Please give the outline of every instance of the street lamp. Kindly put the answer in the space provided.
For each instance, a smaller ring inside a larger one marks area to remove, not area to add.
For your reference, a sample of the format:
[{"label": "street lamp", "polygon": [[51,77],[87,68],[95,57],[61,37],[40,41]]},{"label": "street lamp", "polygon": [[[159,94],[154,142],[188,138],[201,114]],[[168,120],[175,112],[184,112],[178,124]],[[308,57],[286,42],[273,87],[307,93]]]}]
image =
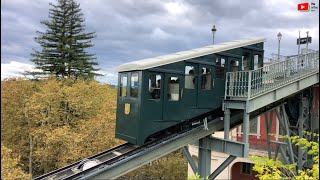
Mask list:
[{"label": "street lamp", "polygon": [[282,36],[283,35],[279,32],[277,36],[278,38],[278,62],[280,59],[280,41]]},{"label": "street lamp", "polygon": [[213,38],[213,45],[214,43],[214,37],[215,33],[217,30],[215,27],[215,25],[212,26],[214,27],[210,30],[212,30]]}]

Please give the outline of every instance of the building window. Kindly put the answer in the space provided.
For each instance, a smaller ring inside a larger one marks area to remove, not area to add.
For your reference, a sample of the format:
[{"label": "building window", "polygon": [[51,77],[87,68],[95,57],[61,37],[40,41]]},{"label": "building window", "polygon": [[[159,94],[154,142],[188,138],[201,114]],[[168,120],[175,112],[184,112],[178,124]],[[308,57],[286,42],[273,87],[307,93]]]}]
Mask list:
[{"label": "building window", "polygon": [[195,87],[195,76],[196,72],[194,66],[186,66],[185,69],[185,88],[188,89],[194,89]]},{"label": "building window", "polygon": [[211,78],[212,80],[211,75],[211,68],[202,68],[201,81],[201,89],[206,90],[211,90],[211,81],[212,83]]},{"label": "building window", "polygon": [[151,74],[149,77],[149,99],[160,99],[161,82],[161,75],[157,74]]},{"label": "building window", "polygon": [[242,174],[251,175],[252,173],[252,164],[250,163],[246,163],[242,162],[241,164],[240,173]]},{"label": "building window", "polygon": [[130,96],[133,97],[138,97],[138,83],[139,85],[138,77],[138,73],[132,73],[131,76],[131,81]]},{"label": "building window", "polygon": [[[256,117],[252,119],[250,119],[249,124],[249,135],[256,135],[258,139],[259,139],[261,135],[260,134],[260,116]],[[238,131],[238,133],[241,133],[237,135],[239,135],[243,134],[243,130],[242,125],[240,125]]]},{"label": "building window", "polygon": [[251,119],[249,122],[249,133],[252,134],[257,134],[258,133],[257,129],[258,131],[258,127],[257,124],[258,118],[253,118],[255,119]]},{"label": "building window", "polygon": [[126,97],[126,93],[127,83],[127,74],[122,74],[120,80],[120,96],[122,97]]},{"label": "building window", "polygon": [[168,91],[167,96],[168,94],[168,100],[171,101],[178,101],[179,99],[179,78],[177,77],[170,77],[168,80]]}]

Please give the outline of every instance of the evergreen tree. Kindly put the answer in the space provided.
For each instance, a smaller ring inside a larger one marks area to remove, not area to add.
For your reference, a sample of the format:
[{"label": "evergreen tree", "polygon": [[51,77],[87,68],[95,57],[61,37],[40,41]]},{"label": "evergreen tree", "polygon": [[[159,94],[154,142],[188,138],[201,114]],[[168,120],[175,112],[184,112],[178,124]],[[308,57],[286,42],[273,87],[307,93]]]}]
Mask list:
[{"label": "evergreen tree", "polygon": [[91,79],[101,74],[95,73],[100,69],[94,68],[99,64],[93,60],[97,59],[94,54],[91,54],[85,51],[88,48],[92,47],[91,39],[95,37],[95,32],[86,33],[84,27],[85,27],[84,22],[83,13],[81,13],[80,4],[75,2],[74,0],[59,0],[57,5],[50,3],[51,8],[49,10],[49,20],[41,21],[41,24],[45,25],[47,28],[46,32],[42,32],[36,31],[39,36],[34,39],[42,47],[41,51],[35,51],[31,54],[34,58],[30,61],[35,62],[36,68],[41,71],[33,72],[28,72],[25,74],[38,75],[46,75],[53,74],[58,78],[80,77],[87,79]]}]

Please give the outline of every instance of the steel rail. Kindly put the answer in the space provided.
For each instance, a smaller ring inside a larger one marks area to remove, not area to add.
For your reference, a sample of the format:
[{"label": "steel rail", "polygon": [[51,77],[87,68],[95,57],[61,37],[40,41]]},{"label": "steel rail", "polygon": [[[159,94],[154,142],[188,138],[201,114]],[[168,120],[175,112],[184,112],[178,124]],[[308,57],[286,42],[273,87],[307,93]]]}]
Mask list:
[{"label": "steel rail", "polygon": [[60,179],[69,176],[72,174],[77,173],[73,171],[73,170],[78,168],[86,162],[86,161],[96,159],[100,157],[102,157],[113,152],[130,147],[131,147],[135,146],[129,143],[125,143],[120,145],[104,151],[86,158],[82,160],[76,162],[64,167],[53,171],[43,175],[34,178],[34,180],[42,180],[49,179],[47,180]]}]

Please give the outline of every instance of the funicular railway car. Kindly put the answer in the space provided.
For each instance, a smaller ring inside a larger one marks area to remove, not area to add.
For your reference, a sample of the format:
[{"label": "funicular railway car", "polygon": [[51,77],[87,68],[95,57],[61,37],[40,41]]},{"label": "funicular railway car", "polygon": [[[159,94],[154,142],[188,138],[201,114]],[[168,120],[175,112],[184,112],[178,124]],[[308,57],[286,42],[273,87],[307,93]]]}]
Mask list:
[{"label": "funicular railway car", "polygon": [[148,137],[167,128],[209,112],[216,109],[221,110],[222,103],[225,91],[225,82],[226,72],[235,71],[243,71],[255,69],[263,66],[263,56],[264,52],[263,48],[264,38],[254,38],[234,41],[218,44],[162,56],[127,63],[118,67],[119,76],[118,81],[118,89],[116,123],[116,137],[131,143],[139,145],[144,144]]}]

